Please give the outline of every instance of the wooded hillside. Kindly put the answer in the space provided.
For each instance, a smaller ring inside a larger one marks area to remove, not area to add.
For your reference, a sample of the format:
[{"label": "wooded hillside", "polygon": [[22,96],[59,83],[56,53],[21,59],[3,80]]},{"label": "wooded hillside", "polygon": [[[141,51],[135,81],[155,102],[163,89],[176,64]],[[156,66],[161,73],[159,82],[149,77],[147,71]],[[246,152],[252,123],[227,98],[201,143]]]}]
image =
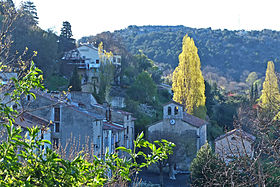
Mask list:
[{"label": "wooded hillside", "polygon": [[198,49],[199,56],[201,60],[202,70],[209,69],[205,71],[214,71],[221,76],[237,81],[244,81],[249,72],[255,71],[263,77],[267,61],[271,60],[275,62],[277,68],[279,60],[280,42],[280,32],[270,30],[256,31],[247,31],[241,30],[237,31],[223,30],[213,30],[210,28],[202,29],[198,29],[181,26],[129,26],[128,28],[120,30],[114,32],[113,34],[121,37],[128,51],[135,55],[140,49],[151,59],[157,62],[169,63],[173,68],[177,66],[178,62],[178,56],[181,51],[182,39],[187,33],[192,38],[193,38]]}]

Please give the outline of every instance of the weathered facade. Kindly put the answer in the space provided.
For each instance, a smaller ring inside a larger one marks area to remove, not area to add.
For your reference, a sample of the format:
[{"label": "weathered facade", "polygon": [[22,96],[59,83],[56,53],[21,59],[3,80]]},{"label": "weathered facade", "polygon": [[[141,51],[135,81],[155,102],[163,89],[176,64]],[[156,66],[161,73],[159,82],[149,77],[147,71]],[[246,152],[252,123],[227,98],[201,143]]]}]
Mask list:
[{"label": "weathered facade", "polygon": [[235,129],[231,131],[230,131],[223,135],[219,137],[215,140],[215,153],[223,160],[227,163],[231,161],[234,157],[246,156],[250,158],[252,158],[254,154],[254,142],[256,138],[256,137],[246,132],[241,129]]},{"label": "weathered facade", "polygon": [[[27,109],[33,109],[32,114],[48,120],[52,121],[53,125],[51,133],[51,140],[54,147],[60,146],[66,149],[66,153],[69,154],[73,150],[79,151],[86,150],[102,158],[107,148],[111,152],[113,152],[117,146],[124,146],[128,148],[132,148],[132,143],[127,145],[127,141],[132,142],[134,137],[134,133],[127,133],[127,127],[130,127],[134,129],[134,121],[126,122],[127,115],[120,115],[121,120],[117,120],[116,116],[120,113],[116,111],[110,111],[112,119],[106,118],[106,108],[99,105],[90,93],[77,92],[73,92],[68,95],[67,98],[62,98],[57,94],[51,94],[38,91],[34,91],[36,96],[36,100],[25,98],[22,99],[23,106]],[[103,110],[97,109],[97,106]]]},{"label": "weathered facade", "polygon": [[173,154],[170,158],[169,163],[170,177],[174,179],[174,170],[181,170],[185,171],[189,169],[191,162],[195,156],[200,147],[205,144],[206,140],[206,128],[207,122],[196,117],[186,113],[182,105],[173,101],[172,101],[163,106],[163,120],[155,123],[148,127],[148,139],[152,141],[158,139],[165,139],[174,143],[176,146]]},{"label": "weathered facade", "polygon": [[[94,92],[98,93],[99,91],[99,86],[100,82],[99,75],[101,63],[101,61],[105,61],[102,56],[100,57],[98,52],[98,48],[88,44],[89,45],[82,45],[75,49],[65,53],[62,59],[63,63],[62,64],[62,69],[67,72],[70,76],[72,72],[74,67],[76,67],[81,78],[81,83],[82,91],[85,92],[89,92],[93,93]],[[121,56],[118,55],[114,55],[108,59],[114,66],[114,84],[119,85],[120,83],[121,61]]]}]

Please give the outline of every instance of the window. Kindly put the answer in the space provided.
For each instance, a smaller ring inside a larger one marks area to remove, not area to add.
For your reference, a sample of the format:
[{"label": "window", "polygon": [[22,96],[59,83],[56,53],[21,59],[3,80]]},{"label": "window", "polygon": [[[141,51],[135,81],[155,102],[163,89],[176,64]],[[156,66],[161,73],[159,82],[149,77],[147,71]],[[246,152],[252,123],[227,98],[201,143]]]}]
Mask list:
[{"label": "window", "polygon": [[58,149],[59,143],[59,139],[57,138],[53,138],[53,149]]},{"label": "window", "polygon": [[61,108],[57,107],[55,108],[54,109],[54,128],[55,132],[60,132],[60,109]]},{"label": "window", "polygon": [[15,104],[12,106],[13,110],[17,110],[17,104]]},{"label": "window", "polygon": [[31,96],[29,95],[28,94],[26,100],[29,101],[31,100]]},{"label": "window", "polygon": [[96,63],[97,64],[99,64],[99,60],[97,58]]},{"label": "window", "polygon": [[60,123],[59,122],[55,122],[55,127],[54,125],[55,129],[55,132],[60,132]]},{"label": "window", "polygon": [[171,115],[171,107],[168,107],[168,115]]},{"label": "window", "polygon": [[129,115],[127,115],[127,120],[129,120]]},{"label": "window", "polygon": [[56,108],[54,108],[54,121],[60,121],[60,108],[58,107]]},{"label": "window", "polygon": [[127,135],[129,132],[129,127],[127,125],[127,130],[126,128],[127,131]]},{"label": "window", "polygon": [[174,114],[177,115],[178,113],[178,107],[177,105],[174,109]]}]

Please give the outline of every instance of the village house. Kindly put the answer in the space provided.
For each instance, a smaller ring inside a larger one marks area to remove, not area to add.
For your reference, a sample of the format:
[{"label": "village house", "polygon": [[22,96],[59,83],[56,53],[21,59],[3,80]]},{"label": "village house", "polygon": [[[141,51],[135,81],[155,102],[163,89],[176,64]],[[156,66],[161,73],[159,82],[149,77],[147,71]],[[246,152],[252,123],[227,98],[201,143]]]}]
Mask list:
[{"label": "village house", "polygon": [[248,133],[241,129],[235,129],[231,131],[230,131],[223,135],[215,139],[215,153],[223,160],[227,163],[234,159],[235,157],[246,156],[250,158],[252,158],[254,154],[254,142],[256,138],[256,137]]},{"label": "village house", "polygon": [[132,144],[134,137],[134,120],[130,113],[115,111],[98,104],[92,94],[81,92],[73,92],[65,97],[61,97],[60,93],[47,93],[37,90],[33,91],[36,96],[36,100],[33,100],[31,96],[22,99],[22,103],[25,110],[31,110],[31,114],[52,122],[50,127],[50,139],[55,149],[59,146],[66,148],[66,153],[70,155],[70,150],[75,150],[80,151],[85,149],[99,157],[103,157],[107,149],[108,149],[110,153],[115,151],[115,148],[119,146],[124,146],[128,148],[132,148]]},{"label": "village house", "polygon": [[85,92],[89,92],[93,93],[95,90],[98,94],[99,89],[99,85],[100,81],[99,76],[101,61],[105,62],[107,60],[111,62],[114,66],[115,67],[114,78],[114,84],[119,85],[120,83],[121,61],[121,56],[117,55],[114,55],[105,60],[103,55],[100,56],[98,52],[98,48],[95,47],[89,44],[85,45],[82,45],[77,48],[70,51],[66,52],[62,58],[63,62],[61,67],[65,73],[69,75],[73,72],[73,68],[76,67],[81,78],[82,91]]},{"label": "village house", "polygon": [[[24,138],[25,134],[28,139],[30,138],[28,128],[32,128],[37,127],[39,128],[38,139],[43,140],[47,140],[51,142],[51,134],[52,134],[54,129],[52,124],[47,120],[38,116],[32,114],[28,112],[24,112],[16,118],[15,117],[14,125],[19,126],[21,127],[22,131],[21,135],[22,135]],[[43,149],[47,147],[52,148],[51,145],[47,144],[45,144],[45,145],[41,147]]]},{"label": "village house", "polygon": [[[208,123],[201,119],[184,112],[184,106],[174,101],[171,101],[163,106],[163,120],[155,123],[149,126],[147,130],[149,140],[152,141],[159,139],[165,139],[174,143],[175,143],[176,147],[174,148],[173,155],[170,156],[169,163],[169,172],[170,178],[175,179],[175,175],[176,171],[185,171],[189,170],[191,162],[196,155],[197,151],[206,143],[207,136],[206,127]],[[154,169],[153,167],[149,169]]]}]

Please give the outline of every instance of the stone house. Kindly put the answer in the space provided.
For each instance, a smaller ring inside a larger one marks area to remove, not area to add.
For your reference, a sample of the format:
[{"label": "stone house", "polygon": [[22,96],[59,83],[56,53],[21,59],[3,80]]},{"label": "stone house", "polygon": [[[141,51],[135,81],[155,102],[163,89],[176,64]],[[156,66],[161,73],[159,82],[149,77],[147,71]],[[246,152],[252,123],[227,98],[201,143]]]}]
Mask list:
[{"label": "stone house", "polygon": [[163,120],[155,123],[149,126],[147,130],[148,135],[148,139],[152,141],[160,139],[165,139],[174,143],[176,146],[171,157],[169,161],[169,173],[171,178],[175,178],[174,174],[174,170],[180,170],[185,171],[189,170],[191,162],[196,155],[196,153],[200,148],[200,147],[206,143],[207,135],[207,131],[206,127],[208,123],[205,121],[189,114],[184,111],[184,106],[174,101],[171,101],[163,106]]},{"label": "stone house", "polygon": [[235,129],[231,131],[230,131],[223,135],[215,139],[215,153],[223,160],[227,163],[231,161],[234,157],[246,156],[252,158],[254,154],[254,142],[256,138],[256,137],[246,132],[241,129]]},{"label": "stone house", "polygon": [[[90,93],[76,92],[71,93],[65,98],[61,97],[58,93],[51,94],[36,90],[33,91],[36,96],[36,100],[32,100],[32,98],[28,97],[22,99],[22,103],[25,109],[26,110],[30,110],[32,114],[40,117],[52,122],[53,126],[51,132],[51,141],[54,147],[60,146],[66,149],[66,153],[70,154],[70,150],[80,151],[85,149],[91,153],[99,157],[103,157],[107,148],[110,152],[114,152],[117,146],[124,146],[128,148],[132,148],[131,145],[126,144],[127,140],[132,143],[135,134],[127,133],[127,123],[118,123],[118,121],[110,120],[106,118],[106,113],[103,113],[95,109],[98,104],[95,99]],[[134,121],[130,121],[128,126],[134,128]],[[117,111],[110,111],[111,115],[114,116]],[[121,115],[124,119],[127,115]]]},{"label": "stone house", "polygon": [[[52,141],[51,136],[53,132],[54,128],[53,129],[53,124],[50,124],[48,120],[45,119],[28,112],[24,112],[19,116],[16,119],[15,117],[14,125],[19,126],[22,128],[22,136],[28,135],[27,136],[28,139],[29,137],[29,132],[27,128],[32,128],[37,127],[39,128],[39,132],[37,137],[42,140],[47,140],[51,142]],[[51,148],[51,145],[47,144],[46,144],[41,148],[43,149],[47,147]]]},{"label": "stone house", "polygon": [[[89,44],[85,45],[82,45],[70,51],[66,52],[62,58],[63,63],[61,69],[63,69],[64,73],[70,75],[71,75],[72,72],[74,67],[77,67],[78,71],[79,76],[80,75],[81,79],[82,91],[87,92],[91,92],[92,94],[95,90],[98,94],[99,88],[98,90],[100,81],[99,76],[101,61],[104,60],[102,56],[100,57],[98,52],[98,48],[95,47]],[[117,55],[114,55],[108,59],[114,66],[115,68],[114,79],[114,83],[117,85],[121,84],[120,83],[121,61],[121,56]]]}]

